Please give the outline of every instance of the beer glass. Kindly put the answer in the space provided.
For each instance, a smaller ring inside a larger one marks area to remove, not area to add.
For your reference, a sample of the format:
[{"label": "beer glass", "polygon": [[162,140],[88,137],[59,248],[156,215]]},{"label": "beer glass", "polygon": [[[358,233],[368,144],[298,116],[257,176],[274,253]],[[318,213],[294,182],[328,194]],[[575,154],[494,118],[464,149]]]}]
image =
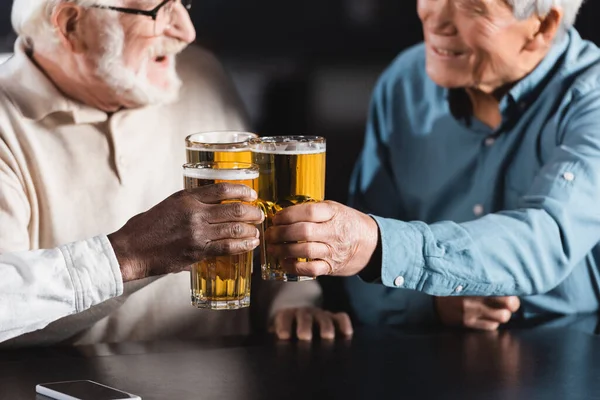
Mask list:
[{"label": "beer glass", "polygon": [[213,131],[193,134],[186,138],[186,154],[188,163],[229,161],[234,162],[244,162],[251,163],[252,157],[251,153],[248,147],[248,140],[257,137],[255,133],[236,131]]},{"label": "beer glass", "polygon": [[323,201],[325,188],[326,142],[324,138],[315,136],[280,136],[255,138],[248,141],[253,157],[253,161],[258,167],[260,172],[258,193],[259,205],[267,216],[261,227],[261,243],[260,248],[262,276],[263,280],[274,280],[294,282],[313,279],[315,277],[303,277],[289,274],[282,270],[278,261],[267,253],[264,233],[272,224],[273,217],[277,212],[286,207],[302,203]]},{"label": "beer glass", "polygon": [[[248,307],[250,303],[250,291],[253,255],[251,251],[239,255],[208,257],[192,265],[191,272],[191,297],[192,305],[198,308],[218,310]],[[217,183],[226,182],[246,185],[257,191],[259,172],[258,167],[250,163],[228,162],[203,162],[184,165],[184,181],[186,190]]]}]

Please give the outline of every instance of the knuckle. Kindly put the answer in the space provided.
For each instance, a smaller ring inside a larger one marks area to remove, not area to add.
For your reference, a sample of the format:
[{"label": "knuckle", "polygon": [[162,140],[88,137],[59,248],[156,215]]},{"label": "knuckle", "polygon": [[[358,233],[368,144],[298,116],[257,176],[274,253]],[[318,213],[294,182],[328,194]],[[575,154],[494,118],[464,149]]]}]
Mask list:
[{"label": "knuckle", "polygon": [[226,240],[228,241],[224,241],[221,245],[221,249],[223,253],[228,254],[232,254],[236,249],[235,242],[230,240]]},{"label": "knuckle", "polygon": [[304,223],[299,228],[299,233],[303,238],[307,238],[311,236],[312,232],[312,228],[310,224]]},{"label": "knuckle", "polygon": [[226,197],[231,194],[232,190],[232,187],[228,184],[224,183],[220,183],[213,186],[213,190],[214,190],[216,196],[220,198]]},{"label": "knuckle", "polygon": [[232,203],[231,206],[231,216],[237,219],[242,218],[245,214],[245,206],[241,203]]},{"label": "knuckle", "polygon": [[239,223],[235,223],[237,224],[233,224],[230,228],[230,236],[234,238],[238,238],[243,236],[244,230],[245,230],[243,225]]},{"label": "knuckle", "polygon": [[185,212],[194,213],[203,204],[198,201],[195,198],[191,193],[181,193],[176,195],[174,201],[168,206],[177,209],[184,210]]},{"label": "knuckle", "polygon": [[190,235],[188,236],[189,240],[189,246],[187,247],[203,247],[206,245],[208,241],[206,237],[208,233],[200,230],[192,230]]},{"label": "knuckle", "polygon": [[201,211],[197,211],[190,214],[188,221],[189,224],[192,229],[203,229],[206,224],[207,224],[207,220],[205,212]]},{"label": "knuckle", "polygon": [[306,213],[309,219],[312,220],[316,218],[318,214],[319,206],[319,204],[317,203],[311,203],[307,205]]},{"label": "knuckle", "polygon": [[309,203],[305,205],[304,213],[307,219],[310,220],[314,219],[315,212],[314,209],[314,205],[315,204]]},{"label": "knuckle", "polygon": [[243,241],[242,248],[241,250],[244,251],[248,251],[253,250],[256,246],[257,241],[254,239],[248,239]]},{"label": "knuckle", "polygon": [[171,195],[167,200],[173,200],[180,201],[191,196],[189,190],[181,190]]},{"label": "knuckle", "polygon": [[230,244],[226,241],[220,241],[216,242],[212,242],[208,243],[206,247],[206,251],[207,255],[213,256],[217,256],[228,255],[229,253]]}]

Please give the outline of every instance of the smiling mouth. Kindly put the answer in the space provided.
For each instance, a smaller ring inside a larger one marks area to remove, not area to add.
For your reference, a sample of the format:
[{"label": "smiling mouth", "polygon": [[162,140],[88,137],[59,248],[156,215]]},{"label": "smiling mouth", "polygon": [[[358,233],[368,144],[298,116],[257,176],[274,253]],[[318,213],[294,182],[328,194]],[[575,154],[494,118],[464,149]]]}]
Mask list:
[{"label": "smiling mouth", "polygon": [[156,57],[155,57],[154,61],[158,63],[164,63],[162,62],[166,61],[167,57],[165,56],[158,56]]},{"label": "smiling mouth", "polygon": [[432,50],[438,55],[447,58],[455,58],[460,57],[466,54],[466,52],[447,49],[432,46]]}]

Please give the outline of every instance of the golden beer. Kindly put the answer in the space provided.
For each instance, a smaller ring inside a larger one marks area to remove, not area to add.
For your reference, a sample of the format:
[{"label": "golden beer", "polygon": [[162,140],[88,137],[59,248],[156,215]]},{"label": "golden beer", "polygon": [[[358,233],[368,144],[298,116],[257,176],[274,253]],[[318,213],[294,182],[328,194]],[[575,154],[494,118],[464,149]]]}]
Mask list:
[{"label": "golden beer", "polygon": [[[237,309],[250,306],[250,291],[253,255],[251,251],[239,255],[227,256],[208,257],[192,265],[191,272],[191,304],[198,308],[219,310],[226,309]],[[247,185],[257,191],[259,173],[258,169],[254,164],[233,162],[201,162],[203,163],[185,164],[184,169],[184,180],[186,189],[191,189],[213,184],[224,182]]]},{"label": "golden beer", "polygon": [[248,140],[257,137],[255,133],[235,131],[215,131],[211,132],[198,133],[191,135],[186,138],[186,157],[188,163],[211,162],[219,162],[223,161],[234,162],[241,162],[252,163],[252,156],[248,146]]},{"label": "golden beer", "polygon": [[282,136],[250,139],[250,147],[253,153],[253,162],[258,166],[260,173],[258,190],[259,204],[265,213],[266,217],[261,230],[261,244],[260,248],[262,276],[263,280],[276,280],[293,282],[314,279],[313,277],[303,277],[289,274],[282,270],[278,260],[267,254],[264,233],[272,224],[272,218],[277,212],[286,207],[302,203],[323,201],[325,189],[326,155],[326,142],[324,138],[313,136]]}]

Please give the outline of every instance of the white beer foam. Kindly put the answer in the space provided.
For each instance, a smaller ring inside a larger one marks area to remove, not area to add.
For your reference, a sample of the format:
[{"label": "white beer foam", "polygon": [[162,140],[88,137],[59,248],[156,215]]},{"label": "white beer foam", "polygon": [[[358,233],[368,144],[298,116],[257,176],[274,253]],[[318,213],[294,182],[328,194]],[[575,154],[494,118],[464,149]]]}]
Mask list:
[{"label": "white beer foam", "polygon": [[326,152],[326,144],[324,143],[261,143],[258,148],[251,148],[252,152],[265,154],[288,155],[297,155],[318,154]]},{"label": "white beer foam", "polygon": [[247,152],[251,151],[250,150],[249,148],[239,148],[217,149],[205,148],[191,147],[186,147],[186,150],[190,151],[203,152],[225,153]]},{"label": "white beer foam", "polygon": [[195,142],[207,144],[235,144],[242,143],[257,136],[252,133],[247,132],[227,131],[216,131],[214,132],[208,132],[198,133],[190,135],[187,139],[192,142]]},{"label": "white beer foam", "polygon": [[227,181],[246,180],[257,179],[259,176],[259,172],[254,170],[246,170],[224,169],[213,169],[193,168],[184,170],[184,177],[190,178],[212,180],[229,180]]}]

